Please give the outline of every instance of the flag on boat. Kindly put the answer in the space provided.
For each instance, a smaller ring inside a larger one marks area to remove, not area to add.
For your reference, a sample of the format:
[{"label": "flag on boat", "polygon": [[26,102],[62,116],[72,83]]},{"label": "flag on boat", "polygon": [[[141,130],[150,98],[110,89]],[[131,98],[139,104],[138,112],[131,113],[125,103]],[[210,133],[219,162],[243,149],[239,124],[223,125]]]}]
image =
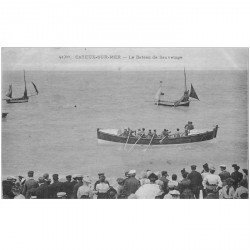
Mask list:
[{"label": "flag on boat", "polygon": [[191,88],[190,92],[189,97],[199,100],[199,99],[191,83]]},{"label": "flag on boat", "polygon": [[38,96],[38,92],[39,93],[37,88],[35,84],[32,82],[31,82],[33,85]]}]

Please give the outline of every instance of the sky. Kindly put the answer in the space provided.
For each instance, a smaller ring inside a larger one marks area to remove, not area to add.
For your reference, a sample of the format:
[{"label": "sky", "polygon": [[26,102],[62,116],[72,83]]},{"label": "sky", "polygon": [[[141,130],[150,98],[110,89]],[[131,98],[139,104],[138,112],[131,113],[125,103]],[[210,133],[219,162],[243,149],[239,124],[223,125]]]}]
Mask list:
[{"label": "sky", "polygon": [[[64,70],[88,71],[93,70],[119,70],[123,71],[130,70],[151,70],[182,69],[185,67],[190,70],[248,70],[249,52],[248,48],[160,48],[63,48],[55,48],[2,48],[1,54],[2,66],[2,70]],[[97,57],[102,55],[102,58]]]}]

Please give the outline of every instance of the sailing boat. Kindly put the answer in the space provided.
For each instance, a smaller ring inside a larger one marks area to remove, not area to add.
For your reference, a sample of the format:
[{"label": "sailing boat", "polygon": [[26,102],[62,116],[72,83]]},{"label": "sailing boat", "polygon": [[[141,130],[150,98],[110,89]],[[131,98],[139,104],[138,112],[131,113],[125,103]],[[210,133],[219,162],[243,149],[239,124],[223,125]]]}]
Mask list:
[{"label": "sailing boat", "polygon": [[[7,103],[21,103],[28,102],[28,100],[30,96],[35,96],[33,95],[35,94],[28,96],[27,91],[25,75],[25,70],[24,73],[24,80],[25,86],[24,93],[23,97],[17,98],[12,98],[12,86],[11,84],[9,85],[9,89],[6,95],[8,98],[9,99],[5,99]],[[38,90],[36,86],[33,82],[30,83],[32,83],[36,93],[35,95],[38,95]]]},{"label": "sailing boat", "polygon": [[[186,76],[185,67],[184,70],[184,74],[185,78],[184,87],[184,93],[182,97],[178,100],[174,101],[161,100],[161,96],[165,94],[162,91],[162,86],[160,86],[160,87],[156,93],[155,98],[155,103],[158,107],[158,105],[175,107],[182,106],[189,106],[190,102],[190,99],[188,98],[193,98],[199,100],[199,99],[196,93],[192,84],[191,85],[190,92],[187,88],[186,80]],[[161,81],[160,83],[162,83]]]}]

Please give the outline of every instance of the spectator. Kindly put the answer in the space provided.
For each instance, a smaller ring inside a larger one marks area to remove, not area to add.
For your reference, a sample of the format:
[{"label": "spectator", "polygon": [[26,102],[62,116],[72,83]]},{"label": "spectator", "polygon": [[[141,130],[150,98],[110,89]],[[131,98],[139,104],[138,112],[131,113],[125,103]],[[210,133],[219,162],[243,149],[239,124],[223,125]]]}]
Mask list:
[{"label": "spectator", "polygon": [[12,176],[8,176],[10,177],[7,177],[7,179],[2,181],[3,199],[14,199],[15,195],[13,192],[12,188],[15,187],[16,178]]},{"label": "spectator", "polygon": [[107,198],[107,193],[110,187],[109,183],[110,182],[106,181],[106,177],[105,177],[104,173],[100,173],[98,174],[99,176],[99,180],[95,183],[94,188],[96,190],[97,194],[97,199],[107,199],[108,197]]},{"label": "spectator", "polygon": [[243,198],[248,197],[248,184],[246,180],[242,180],[239,184],[239,186],[236,190],[233,198],[236,199],[242,199],[242,197],[243,195]]},{"label": "spectator", "polygon": [[234,180],[231,178],[229,178],[225,180],[226,185],[222,186],[224,187],[219,191],[219,198],[222,199],[233,199],[235,192],[233,185],[234,184]]},{"label": "spectator", "polygon": [[76,184],[75,182],[71,181],[72,176],[71,175],[67,175],[66,178],[66,182],[63,183],[63,191],[66,192],[67,199],[68,199],[72,198],[74,185]]},{"label": "spectator", "polygon": [[77,194],[77,198],[80,199],[92,199],[94,194],[93,191],[90,186],[91,182],[91,181],[88,175],[84,175],[86,176],[83,176],[83,185],[81,185],[78,189]]},{"label": "spectator", "polygon": [[182,176],[183,178],[179,183],[178,189],[179,189],[180,194],[180,198],[183,199],[194,199],[195,197],[194,198],[194,193],[192,191],[191,181],[188,177],[188,173],[186,172],[182,172]]},{"label": "spectator", "polygon": [[30,198],[30,194],[29,190],[34,189],[36,189],[38,186],[38,182],[34,180],[34,171],[29,171],[28,174],[28,178],[25,182],[22,193],[28,200]]},{"label": "spectator", "polygon": [[81,175],[76,175],[75,177],[77,181],[78,182],[74,185],[73,190],[73,199],[77,199],[77,194],[78,190],[83,184],[83,176]]},{"label": "spectator", "polygon": [[61,182],[59,182],[58,174],[53,174],[52,179],[53,177],[53,183],[48,186],[48,195],[50,199],[55,199],[57,198],[57,194],[58,192],[62,192],[63,190],[63,183]]},{"label": "spectator", "polygon": [[191,172],[188,176],[188,180],[189,178],[191,182],[190,185],[190,187],[195,196],[196,199],[199,199],[199,195],[200,191],[202,188],[202,177],[200,173],[196,171],[196,165],[192,165],[191,168]]},{"label": "spectator", "polygon": [[46,182],[47,180],[46,181],[43,177],[39,177],[38,182],[39,187],[37,187],[35,191],[37,198],[38,199],[47,199],[48,197],[48,186]]},{"label": "spectator", "polygon": [[129,178],[126,179],[124,183],[124,193],[126,196],[127,197],[131,194],[135,194],[136,192],[140,186],[140,181],[135,178],[136,174],[136,171],[134,170],[130,170],[128,174],[129,174]]},{"label": "spectator", "polygon": [[238,185],[243,178],[243,174],[239,172],[240,167],[236,164],[233,164],[232,167],[234,168],[234,172],[231,173],[231,178],[234,179],[234,186],[235,190],[237,189]]}]

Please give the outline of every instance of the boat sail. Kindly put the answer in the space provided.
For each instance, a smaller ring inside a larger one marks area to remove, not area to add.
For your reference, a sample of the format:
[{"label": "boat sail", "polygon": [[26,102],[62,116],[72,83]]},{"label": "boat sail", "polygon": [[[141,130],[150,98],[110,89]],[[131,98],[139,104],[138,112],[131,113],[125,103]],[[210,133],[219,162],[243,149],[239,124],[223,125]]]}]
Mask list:
[{"label": "boat sail", "polygon": [[199,100],[198,96],[196,93],[192,84],[191,85],[190,92],[187,88],[186,77],[186,72],[184,67],[184,75],[185,79],[184,84],[184,93],[182,97],[179,100],[175,101],[171,101],[161,100],[161,95],[165,95],[164,94],[162,91],[162,86],[159,88],[155,96],[155,103],[158,107],[158,105],[175,107],[182,106],[189,106],[190,100],[189,98],[193,98]]},{"label": "boat sail", "polygon": [[[5,99],[7,103],[21,103],[28,102],[28,100],[30,96],[34,96],[34,94],[33,94],[29,96],[28,97],[27,88],[26,84],[27,86],[25,75],[25,70],[24,72],[24,86],[25,84],[24,92],[23,96],[19,98],[12,98],[12,87],[11,83],[9,86],[9,90],[6,95],[8,98],[9,99]],[[31,82],[36,92],[35,96],[36,95],[38,95],[38,91],[36,85],[32,82]]]}]

